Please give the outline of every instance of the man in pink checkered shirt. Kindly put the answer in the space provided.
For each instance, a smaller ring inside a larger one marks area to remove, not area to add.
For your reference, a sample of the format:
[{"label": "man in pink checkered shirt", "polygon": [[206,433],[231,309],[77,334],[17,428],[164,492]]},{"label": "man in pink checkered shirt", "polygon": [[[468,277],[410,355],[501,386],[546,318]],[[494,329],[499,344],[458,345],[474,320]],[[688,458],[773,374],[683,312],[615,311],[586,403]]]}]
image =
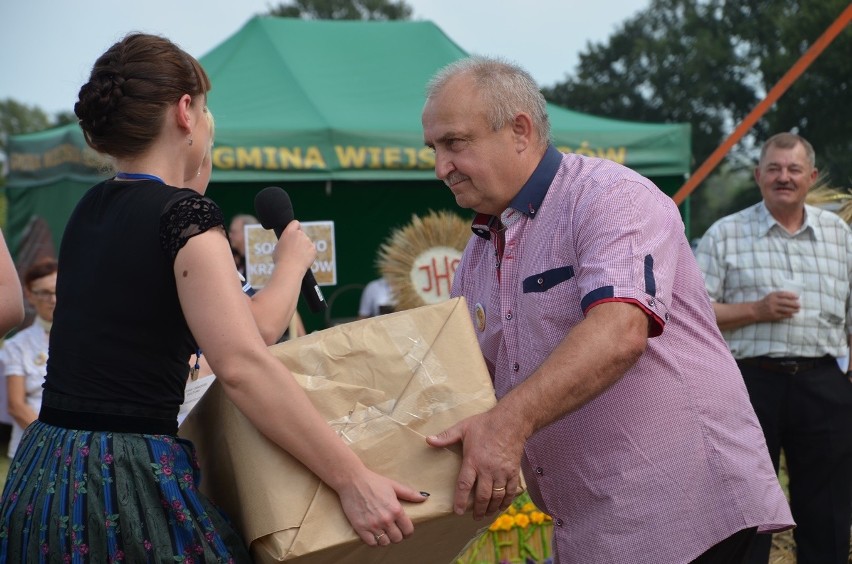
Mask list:
[{"label": "man in pink checkered shirt", "polygon": [[436,175],[447,184],[461,207],[477,211],[473,234],[455,275],[453,294],[465,296],[499,400],[493,410],[463,421],[428,441],[437,448],[463,441],[464,458],[455,496],[455,510],[461,514],[472,500],[476,519],[507,507],[518,488],[520,465],[533,501],[554,519],[554,562],[584,564],[624,562],[656,564],[741,562],[755,532],[775,532],[794,525],[739,371],[715,323],[713,311],[674,202],[647,179],[614,162],[558,152],[551,144],[545,102],[532,78],[518,67],[494,59],[471,57],[444,68],[431,80],[422,117],[425,143],[435,150]]}]

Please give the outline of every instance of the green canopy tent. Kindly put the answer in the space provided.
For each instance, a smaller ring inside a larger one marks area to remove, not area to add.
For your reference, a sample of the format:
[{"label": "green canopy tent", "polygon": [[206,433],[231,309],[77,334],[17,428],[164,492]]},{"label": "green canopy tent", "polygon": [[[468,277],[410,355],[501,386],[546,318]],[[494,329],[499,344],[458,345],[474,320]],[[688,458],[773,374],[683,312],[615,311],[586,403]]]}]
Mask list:
[{"label": "green canopy tent", "polygon": [[[326,289],[326,297],[347,286],[366,283],[377,275],[374,265],[376,250],[393,229],[408,223],[412,214],[444,209],[461,213],[448,190],[434,176],[434,157],[423,145],[420,118],[426,82],[438,68],[467,55],[432,22],[318,21],[257,17],[200,59],[214,85],[207,102],[216,120],[213,176],[207,194],[220,204],[228,218],[238,213],[252,212],[254,195],[267,185],[278,185],[289,191],[298,219],[335,221],[338,286]],[[90,185],[105,176],[95,154],[88,149],[76,124],[9,139],[9,241],[15,255],[34,217],[48,223],[56,246],[73,205]],[[690,169],[689,124],[642,124],[595,117],[549,105],[554,142],[560,149],[614,159],[655,180],[668,193],[674,193]],[[316,326],[309,313],[305,323]],[[355,292],[348,307],[358,299]]]}]

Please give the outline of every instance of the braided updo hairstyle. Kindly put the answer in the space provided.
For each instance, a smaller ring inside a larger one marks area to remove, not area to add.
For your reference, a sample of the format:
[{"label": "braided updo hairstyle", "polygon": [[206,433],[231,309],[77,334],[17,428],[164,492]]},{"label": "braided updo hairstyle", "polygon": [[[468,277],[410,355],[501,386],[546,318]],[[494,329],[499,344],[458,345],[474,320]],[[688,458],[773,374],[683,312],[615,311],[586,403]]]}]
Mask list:
[{"label": "braided updo hairstyle", "polygon": [[209,91],[211,86],[208,76],[198,61],[166,38],[134,32],[112,46],[94,64],[88,82],[81,87],[74,109],[87,142],[96,151],[118,158],[125,158],[144,152],[158,135],[162,127],[164,114],[169,106],[175,103],[186,93],[194,98]]}]

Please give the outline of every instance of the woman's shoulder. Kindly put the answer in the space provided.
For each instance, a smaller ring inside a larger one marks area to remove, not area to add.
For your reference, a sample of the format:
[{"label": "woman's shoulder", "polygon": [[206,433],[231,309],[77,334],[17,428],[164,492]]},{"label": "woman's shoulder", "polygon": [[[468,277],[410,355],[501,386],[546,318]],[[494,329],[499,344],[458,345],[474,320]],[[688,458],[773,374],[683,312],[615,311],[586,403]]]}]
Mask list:
[{"label": "woman's shoulder", "polygon": [[160,225],[160,231],[161,243],[163,247],[173,259],[189,238],[216,228],[224,229],[224,216],[218,205],[210,199],[190,189],[181,189],[170,199],[161,216]]},{"label": "woman's shoulder", "polygon": [[34,323],[20,330],[11,337],[5,339],[0,350],[0,357],[13,357],[20,354],[25,349],[32,346],[35,337],[39,335],[37,333],[41,328]]},{"label": "woman's shoulder", "polygon": [[170,203],[174,204],[184,200],[199,202],[208,202],[213,205],[216,205],[214,201],[207,197],[190,188],[185,188],[169,186],[164,186],[164,188],[169,188],[165,192],[164,196]]},{"label": "woman's shoulder", "polygon": [[171,221],[175,219],[205,219],[210,218],[220,220],[223,224],[224,218],[220,208],[213,200],[189,188],[175,188],[172,193],[167,196],[163,209],[163,213],[165,221]]}]

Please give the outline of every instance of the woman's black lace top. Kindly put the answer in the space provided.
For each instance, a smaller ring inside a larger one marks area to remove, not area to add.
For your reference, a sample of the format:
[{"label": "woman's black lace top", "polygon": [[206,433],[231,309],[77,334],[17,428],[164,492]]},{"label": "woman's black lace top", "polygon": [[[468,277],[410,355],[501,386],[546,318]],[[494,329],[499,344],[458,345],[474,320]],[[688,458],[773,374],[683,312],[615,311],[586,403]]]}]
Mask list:
[{"label": "woman's black lace top", "polygon": [[179,189],[153,181],[121,182],[109,180],[95,186],[84,195],[69,219],[60,248],[56,307],[51,335],[45,389],[62,394],[99,401],[112,401],[177,411],[183,399],[189,359],[197,347],[187,325],[178,299],[174,270],[174,258],[191,237],[212,229],[224,230],[222,213],[214,202],[189,189]]}]

